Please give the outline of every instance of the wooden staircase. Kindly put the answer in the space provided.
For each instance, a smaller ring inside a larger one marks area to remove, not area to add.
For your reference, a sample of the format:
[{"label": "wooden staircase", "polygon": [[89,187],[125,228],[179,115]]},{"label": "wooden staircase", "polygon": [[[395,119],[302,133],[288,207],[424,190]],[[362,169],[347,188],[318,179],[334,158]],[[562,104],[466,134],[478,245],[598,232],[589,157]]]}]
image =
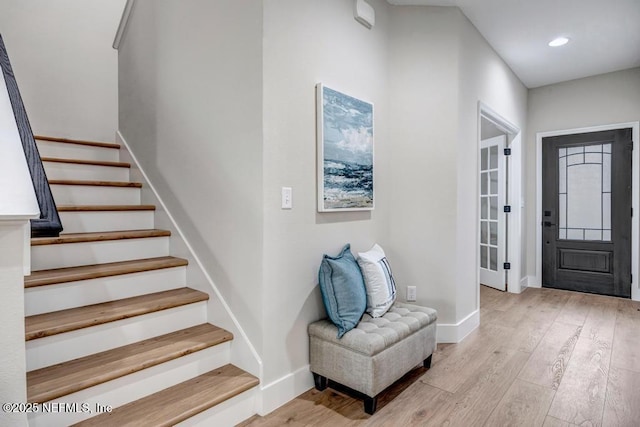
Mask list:
[{"label": "wooden staircase", "polygon": [[130,182],[130,164],[119,161],[119,145],[36,136],[39,149],[64,228],[63,234],[56,238],[32,238],[32,273],[25,280],[25,293],[28,402],[40,403],[38,412],[29,414],[29,425],[34,426],[102,425],[107,426],[170,426],[185,422],[189,425],[221,425],[229,421],[216,422],[216,409],[224,405],[227,412],[235,399],[253,391],[258,382],[256,377],[229,363],[233,334],[206,322],[209,294],[186,287],[187,260],[170,256],[170,231],[154,229],[154,206],[141,204],[141,183]]}]

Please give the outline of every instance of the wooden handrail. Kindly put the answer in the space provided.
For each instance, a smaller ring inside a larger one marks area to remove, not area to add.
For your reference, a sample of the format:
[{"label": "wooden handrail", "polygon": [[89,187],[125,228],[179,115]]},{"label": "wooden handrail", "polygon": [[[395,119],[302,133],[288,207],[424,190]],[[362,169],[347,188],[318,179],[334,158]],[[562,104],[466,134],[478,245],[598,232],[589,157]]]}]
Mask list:
[{"label": "wooden handrail", "polygon": [[27,115],[1,34],[0,34],[0,63],[16,123],[31,176],[41,214],[39,219],[31,220],[31,236],[42,236],[50,237],[59,235],[63,228],[60,219],[37,147]]}]

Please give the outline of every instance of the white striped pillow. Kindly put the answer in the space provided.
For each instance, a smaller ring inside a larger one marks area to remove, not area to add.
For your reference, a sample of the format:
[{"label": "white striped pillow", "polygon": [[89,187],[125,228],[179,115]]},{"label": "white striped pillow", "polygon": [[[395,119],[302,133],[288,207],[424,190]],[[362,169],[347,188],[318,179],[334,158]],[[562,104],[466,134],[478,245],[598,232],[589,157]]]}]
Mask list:
[{"label": "white striped pillow", "polygon": [[363,274],[367,295],[367,307],[366,312],[375,318],[384,315],[392,305],[396,298],[396,288],[392,273],[384,252],[380,246],[376,244],[368,251],[363,253],[358,253],[358,263]]}]

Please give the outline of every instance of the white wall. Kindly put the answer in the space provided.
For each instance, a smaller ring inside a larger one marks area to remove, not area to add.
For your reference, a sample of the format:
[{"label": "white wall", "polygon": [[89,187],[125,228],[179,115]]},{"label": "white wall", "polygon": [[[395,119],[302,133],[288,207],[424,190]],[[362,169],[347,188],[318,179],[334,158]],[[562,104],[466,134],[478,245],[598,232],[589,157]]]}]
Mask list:
[{"label": "white wall", "polygon": [[527,230],[527,274],[533,277],[536,273],[536,181],[536,133],[550,131],[571,129],[636,121],[640,120],[640,67],[536,88],[529,91],[528,110],[528,129],[526,141],[527,156],[526,177],[526,192],[528,225]]},{"label": "white wall", "polygon": [[[479,195],[478,102],[480,101],[509,122],[520,129],[523,137],[525,131],[527,110],[527,89],[511,70],[490,46],[466,17],[460,13],[460,19],[459,106],[459,113],[457,126],[458,140],[458,150],[456,164],[458,174],[457,185],[457,254],[455,261],[457,291],[456,322],[460,321],[477,309],[478,259],[478,220],[479,216],[478,205]],[[510,182],[513,209],[508,219],[520,235],[520,217],[519,204],[521,180],[516,172]],[[517,289],[521,280],[520,263],[520,248],[510,245],[509,260],[512,265],[509,278],[510,289]],[[522,146],[518,145],[512,149],[511,166],[517,173],[522,170]],[[521,137],[515,143],[520,144]]]},{"label": "white wall", "polygon": [[[518,124],[525,119],[526,90],[456,8],[391,6],[383,0],[370,1],[376,10],[376,26],[369,31],[354,20],[351,1],[331,0],[320,2],[285,0],[207,2],[203,0],[182,2],[139,0],[120,52],[120,130],[222,292],[263,360],[262,387],[276,389],[297,375],[309,377],[307,325],[325,314],[316,278],[323,253],[335,254],[349,241],[355,254],[379,242],[388,253],[399,288],[399,299],[404,301],[406,285],[418,285],[418,302],[439,309],[441,323],[455,323],[477,309],[476,221],[477,189],[477,102],[481,99]],[[316,203],[316,118],[315,85],[319,82],[375,104],[375,163],[376,209],[371,212],[318,213]],[[280,193],[283,186],[293,187],[293,210],[280,209]]]},{"label": "white wall", "polygon": [[249,0],[233,0],[176,2],[168,0],[138,0],[133,10],[127,32],[119,51],[119,85],[120,107],[119,129],[167,206],[255,346],[260,350],[262,341],[262,262],[263,258],[262,131],[262,3]]},{"label": "white wall", "polygon": [[439,324],[456,324],[474,312],[477,306],[478,165],[478,101],[482,101],[514,124],[525,128],[527,90],[460,11],[456,8],[428,7],[395,7],[392,14],[390,53],[390,122],[393,145],[391,173],[392,179],[390,238],[394,255],[394,271],[403,296],[405,286],[410,284],[418,286],[418,303],[437,308],[439,314]]},{"label": "white wall", "polygon": [[[323,253],[336,255],[345,243],[351,243],[353,253],[368,250],[376,241],[388,249],[388,220],[390,208],[389,160],[394,143],[389,139],[388,64],[387,49],[388,27],[388,5],[382,0],[371,1],[376,11],[376,26],[370,30],[353,20],[353,2],[341,0],[314,2],[294,0],[265,0],[264,5],[264,246],[263,317],[265,385],[308,364],[308,347],[307,324],[325,316],[318,285],[318,271]],[[374,104],[375,189],[376,207],[373,212],[318,213],[316,200],[316,119],[315,86],[318,82]],[[280,192],[282,186],[291,186],[293,190],[293,210],[280,210]]]},{"label": "white wall", "polygon": [[457,139],[459,34],[458,29],[459,11],[454,8],[432,7],[392,7],[389,50],[390,80],[389,86],[391,142],[391,184],[390,243],[389,254],[400,296],[404,298],[407,285],[415,285],[417,289],[417,303],[437,308],[440,322],[454,322],[456,315],[456,233]]},{"label": "white wall", "polygon": [[113,142],[117,124],[117,53],[111,47],[125,1],[121,0],[55,0],[11,0],[3,2],[0,17],[0,30],[5,42],[32,128],[35,134]]}]

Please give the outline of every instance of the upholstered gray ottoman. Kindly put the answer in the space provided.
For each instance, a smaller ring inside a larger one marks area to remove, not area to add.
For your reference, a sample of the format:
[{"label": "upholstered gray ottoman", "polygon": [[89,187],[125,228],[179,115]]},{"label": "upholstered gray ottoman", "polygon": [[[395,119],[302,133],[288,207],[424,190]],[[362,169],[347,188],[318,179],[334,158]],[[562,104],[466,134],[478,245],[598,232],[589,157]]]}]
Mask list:
[{"label": "upholstered gray ottoman", "polygon": [[431,357],[436,348],[436,328],[437,312],[430,308],[396,302],[383,317],[373,318],[365,313],[357,326],[338,340],[336,327],[330,320],[321,320],[309,325],[308,330],[310,338],[310,369],[314,376],[315,383],[317,390],[323,390],[327,387],[328,379],[353,389],[365,395],[364,405],[366,413],[373,414],[376,409],[378,394],[420,363],[429,369],[431,362]]}]

